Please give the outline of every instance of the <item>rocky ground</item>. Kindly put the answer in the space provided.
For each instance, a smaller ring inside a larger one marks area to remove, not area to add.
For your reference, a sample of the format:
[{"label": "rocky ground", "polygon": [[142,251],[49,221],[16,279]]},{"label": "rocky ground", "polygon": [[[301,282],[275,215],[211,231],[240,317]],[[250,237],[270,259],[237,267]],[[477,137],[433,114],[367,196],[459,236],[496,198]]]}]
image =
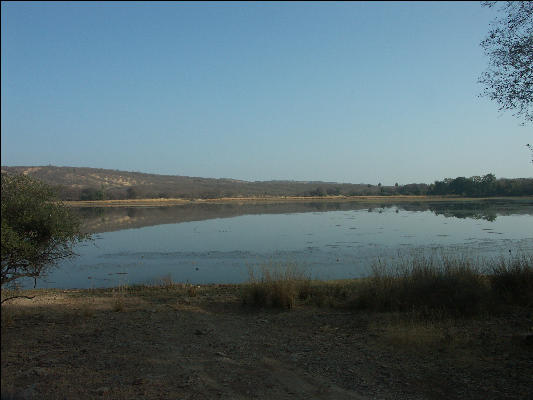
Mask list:
[{"label": "rocky ground", "polygon": [[531,310],[519,309],[494,317],[426,322],[407,315],[353,312],[348,310],[302,306],[283,311],[259,310],[243,306],[239,300],[239,286],[161,288],[144,291],[36,291],[34,299],[17,299],[2,305],[1,378],[2,399],[264,399],[533,399],[533,347],[530,340],[533,327]]}]

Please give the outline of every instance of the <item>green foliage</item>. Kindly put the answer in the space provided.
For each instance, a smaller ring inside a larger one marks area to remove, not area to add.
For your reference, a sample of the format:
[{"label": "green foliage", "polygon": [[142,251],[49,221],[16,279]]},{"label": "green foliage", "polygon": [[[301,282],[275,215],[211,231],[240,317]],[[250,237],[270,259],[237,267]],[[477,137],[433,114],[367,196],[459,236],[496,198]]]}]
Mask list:
[{"label": "green foliage", "polygon": [[54,192],[48,185],[24,175],[12,175],[2,174],[1,181],[1,286],[25,277],[36,278],[44,274],[47,268],[56,264],[59,260],[73,256],[73,246],[77,243],[90,237],[81,233],[79,229],[80,225],[79,221],[66,206],[56,201]]},{"label": "green foliage", "polygon": [[91,188],[86,188],[81,191],[80,196],[80,200],[85,201],[104,200],[106,196],[105,197],[105,193],[101,188],[100,190],[90,187]]},{"label": "green foliage", "polygon": [[423,195],[427,194],[428,189],[428,185],[423,183],[418,184],[412,183],[414,184],[410,184],[402,185],[398,187],[398,191],[400,194],[407,195]]},{"label": "green foliage", "polygon": [[[130,187],[126,190],[127,198],[130,199],[134,199],[138,197],[138,192],[136,188],[134,187]],[[164,196],[159,196],[162,197]]]},{"label": "green foliage", "polygon": [[432,195],[448,195],[471,196],[516,196],[533,195],[533,179],[497,179],[494,175],[489,173],[483,176],[475,176],[468,178],[462,177],[458,177],[454,179],[447,178],[442,181],[437,181],[429,187],[427,194]]},{"label": "green foliage", "polygon": [[317,187],[316,189],[312,190],[307,193],[310,196],[319,197],[323,197],[327,195],[327,191],[323,188],[325,187]]},{"label": "green foliage", "polygon": [[487,37],[480,43],[489,59],[488,69],[481,75],[480,82],[484,88],[483,95],[498,103],[500,110],[509,110],[514,111],[516,117],[523,117],[525,121],[533,122],[533,71],[531,67],[533,63],[533,1],[516,1],[496,2],[490,1],[483,4],[491,8],[498,3],[499,14],[491,24],[491,28]]}]

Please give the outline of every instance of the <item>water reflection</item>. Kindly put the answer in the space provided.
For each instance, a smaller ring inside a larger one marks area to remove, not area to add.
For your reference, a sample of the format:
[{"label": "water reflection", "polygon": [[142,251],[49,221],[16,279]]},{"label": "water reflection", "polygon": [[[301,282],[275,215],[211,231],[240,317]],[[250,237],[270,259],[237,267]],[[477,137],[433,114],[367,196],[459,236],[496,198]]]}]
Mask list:
[{"label": "water reflection", "polygon": [[498,216],[521,215],[533,215],[533,201],[518,199],[513,201],[491,200],[476,201],[434,202],[373,203],[355,202],[324,202],[262,203],[195,204],[180,205],[167,207],[108,207],[74,208],[83,220],[83,231],[93,233],[111,232],[120,230],[167,224],[223,218],[229,218],[243,215],[307,213],[313,212],[367,210],[370,214],[374,212],[381,213],[387,209],[393,209],[397,213],[401,210],[419,212],[430,211],[437,215],[456,218],[495,221]]}]

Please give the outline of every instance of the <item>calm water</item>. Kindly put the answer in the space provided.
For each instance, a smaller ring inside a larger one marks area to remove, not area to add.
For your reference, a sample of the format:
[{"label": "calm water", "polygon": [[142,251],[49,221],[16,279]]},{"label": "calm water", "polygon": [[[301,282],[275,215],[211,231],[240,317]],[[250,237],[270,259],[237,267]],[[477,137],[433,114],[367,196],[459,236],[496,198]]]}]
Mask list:
[{"label": "calm water", "polygon": [[418,252],[463,254],[488,257],[520,252],[530,254],[533,250],[533,201],[489,202],[471,203],[413,203],[403,204],[319,203],[256,205],[198,205],[150,208],[78,209],[85,222],[85,229],[94,233],[95,241],[76,248],[79,257],[62,263],[37,283],[37,287],[78,288],[105,287],[121,284],[149,283],[170,276],[174,281],[196,283],[236,283],[246,281],[250,268],[270,263],[293,261],[303,266],[314,278],[331,279],[358,277],[368,274],[370,265],[378,258],[389,259]]}]

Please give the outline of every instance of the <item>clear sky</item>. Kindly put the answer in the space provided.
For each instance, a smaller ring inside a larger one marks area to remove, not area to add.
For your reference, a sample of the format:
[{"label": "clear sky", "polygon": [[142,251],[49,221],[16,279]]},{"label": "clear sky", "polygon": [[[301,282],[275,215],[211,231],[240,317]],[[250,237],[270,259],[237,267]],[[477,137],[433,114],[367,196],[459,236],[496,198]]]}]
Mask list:
[{"label": "clear sky", "polygon": [[1,2],[1,165],[37,165],[82,166],[167,174],[251,180],[290,179],[382,184],[425,182],[450,177],[495,173],[497,177],[532,177],[533,167],[526,143],[533,143],[533,126],[524,126],[510,113],[499,113],[496,104],[478,96],[482,87],[476,82],[488,63],[479,44],[487,32],[495,11],[481,7],[480,2],[390,3],[361,2],[287,3],[192,3]]}]

